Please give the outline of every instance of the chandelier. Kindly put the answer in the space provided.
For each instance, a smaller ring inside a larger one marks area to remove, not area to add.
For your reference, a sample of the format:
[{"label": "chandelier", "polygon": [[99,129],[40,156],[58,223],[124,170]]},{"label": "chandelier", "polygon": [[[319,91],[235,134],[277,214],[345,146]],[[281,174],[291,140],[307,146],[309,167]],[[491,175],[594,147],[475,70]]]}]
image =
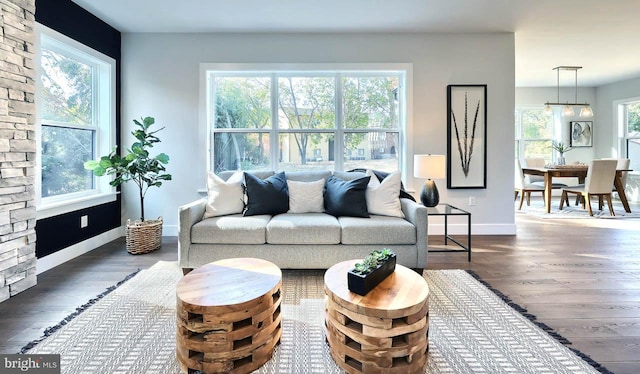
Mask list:
[{"label": "chandelier", "polygon": [[[575,113],[573,107],[578,106],[582,107],[579,116],[582,117],[593,117],[593,112],[589,104],[585,102],[583,103],[577,103],[577,71],[583,67],[580,66],[559,66],[552,69],[557,71],[557,98],[556,102],[545,102],[545,113],[550,114],[552,113],[552,106],[563,106],[562,116],[575,116]],[[559,82],[560,70],[567,70],[575,72],[575,98],[573,103],[566,102],[562,104],[559,99],[560,84]]]}]

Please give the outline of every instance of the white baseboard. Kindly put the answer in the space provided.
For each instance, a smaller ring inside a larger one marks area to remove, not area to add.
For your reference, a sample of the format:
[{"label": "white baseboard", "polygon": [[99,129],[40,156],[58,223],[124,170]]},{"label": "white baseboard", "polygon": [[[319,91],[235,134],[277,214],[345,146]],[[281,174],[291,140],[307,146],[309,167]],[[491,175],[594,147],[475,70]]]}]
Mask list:
[{"label": "white baseboard", "polygon": [[36,274],[40,274],[48,270],[101,246],[107,243],[125,235],[124,227],[121,226],[94,237],[61,250],[37,260],[36,270]]},{"label": "white baseboard", "polygon": [[178,235],[178,226],[176,225],[169,225],[163,224],[162,236],[173,236],[177,237]]},{"label": "white baseboard", "polygon": [[[472,235],[516,235],[516,224],[472,224]],[[468,228],[466,223],[462,224],[454,224],[448,223],[448,235],[468,235]],[[429,223],[428,235],[444,235],[444,224],[435,224]]]}]

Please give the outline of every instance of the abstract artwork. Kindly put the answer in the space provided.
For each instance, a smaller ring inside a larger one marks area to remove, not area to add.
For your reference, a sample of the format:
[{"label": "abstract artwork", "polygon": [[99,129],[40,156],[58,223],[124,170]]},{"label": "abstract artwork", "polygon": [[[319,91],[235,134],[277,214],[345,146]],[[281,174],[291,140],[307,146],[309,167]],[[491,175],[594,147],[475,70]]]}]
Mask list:
[{"label": "abstract artwork", "polygon": [[487,148],[486,144],[487,98],[487,85],[447,85],[448,136],[447,145],[447,185],[448,189],[463,188],[486,188],[486,160]]},{"label": "abstract artwork", "polygon": [[570,121],[570,147],[592,147],[593,131],[593,121]]}]

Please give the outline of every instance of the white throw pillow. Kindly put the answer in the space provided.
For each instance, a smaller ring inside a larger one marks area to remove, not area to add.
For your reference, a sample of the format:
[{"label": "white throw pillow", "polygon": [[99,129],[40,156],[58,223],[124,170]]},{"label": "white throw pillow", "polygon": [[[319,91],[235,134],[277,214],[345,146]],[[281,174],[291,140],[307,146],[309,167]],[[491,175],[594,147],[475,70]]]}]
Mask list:
[{"label": "white throw pillow", "polygon": [[237,171],[229,177],[226,182],[221,178],[212,172],[208,172],[207,179],[208,200],[205,209],[204,218],[207,218],[233,214],[242,213],[244,206],[244,191],[242,185],[243,175],[243,171]]},{"label": "white throw pillow", "polygon": [[381,183],[371,169],[365,173],[371,177],[366,192],[366,198],[367,208],[370,214],[399,217],[404,218],[399,197],[401,185],[401,174],[398,172],[390,173]]},{"label": "white throw pillow", "polygon": [[289,213],[320,213],[324,212],[324,202],[323,195],[325,182],[324,178],[317,181],[307,182],[287,180],[287,185],[289,192]]}]

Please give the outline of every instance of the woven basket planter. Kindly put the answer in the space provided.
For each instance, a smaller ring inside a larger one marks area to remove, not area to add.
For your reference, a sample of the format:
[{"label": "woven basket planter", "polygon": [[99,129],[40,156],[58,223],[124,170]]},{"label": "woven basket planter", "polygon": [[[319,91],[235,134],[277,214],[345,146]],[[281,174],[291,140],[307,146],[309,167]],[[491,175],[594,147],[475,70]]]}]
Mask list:
[{"label": "woven basket planter", "polygon": [[163,219],[160,217],[156,220],[136,221],[135,222],[127,221],[126,232],[126,245],[127,251],[131,254],[142,254],[149,253],[160,248],[161,244]]}]

